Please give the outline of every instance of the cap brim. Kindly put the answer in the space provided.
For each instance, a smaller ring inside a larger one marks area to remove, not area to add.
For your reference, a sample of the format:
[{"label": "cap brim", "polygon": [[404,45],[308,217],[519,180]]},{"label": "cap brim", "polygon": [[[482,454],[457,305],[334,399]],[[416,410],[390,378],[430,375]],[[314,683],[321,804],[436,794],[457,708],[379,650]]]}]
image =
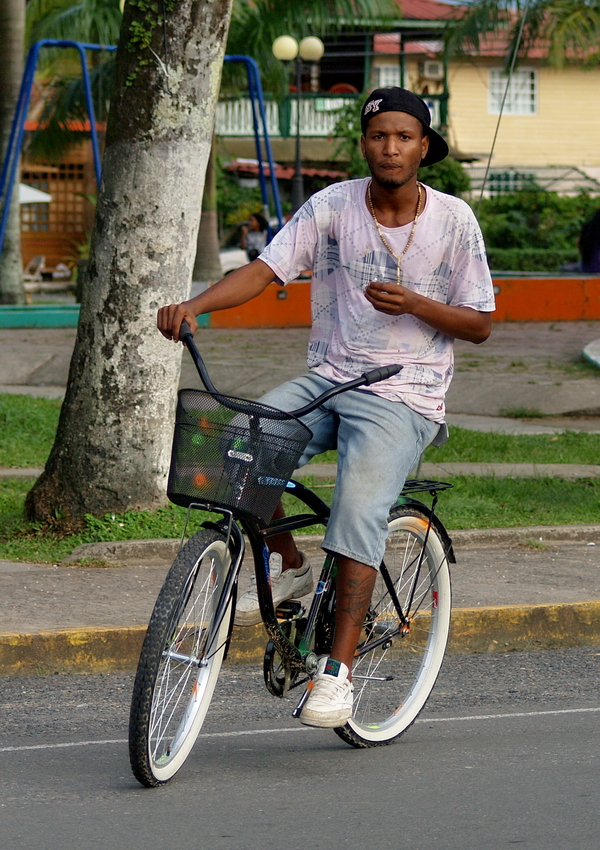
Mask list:
[{"label": "cap brim", "polygon": [[421,161],[421,167],[432,165],[444,159],[449,153],[449,148],[447,143],[443,137],[430,127],[425,126],[425,130],[429,138],[429,147],[427,155]]}]

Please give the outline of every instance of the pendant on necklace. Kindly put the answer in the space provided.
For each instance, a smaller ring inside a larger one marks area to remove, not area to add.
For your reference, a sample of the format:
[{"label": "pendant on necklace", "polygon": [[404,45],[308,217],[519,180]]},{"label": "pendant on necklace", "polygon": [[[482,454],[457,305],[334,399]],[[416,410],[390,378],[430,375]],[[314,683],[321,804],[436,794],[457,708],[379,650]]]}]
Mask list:
[{"label": "pendant on necklace", "polygon": [[367,193],[370,210],[377,230],[380,238],[384,246],[396,261],[397,266],[396,271],[396,282],[399,287],[401,284],[401,261],[406,254],[412,243],[414,238],[415,232],[422,208],[422,191],[421,184],[417,181],[417,186],[418,194],[416,210],[412,228],[406,245],[403,251],[400,255],[396,254],[389,244],[384,235],[376,215],[371,194],[371,183],[369,183]]}]

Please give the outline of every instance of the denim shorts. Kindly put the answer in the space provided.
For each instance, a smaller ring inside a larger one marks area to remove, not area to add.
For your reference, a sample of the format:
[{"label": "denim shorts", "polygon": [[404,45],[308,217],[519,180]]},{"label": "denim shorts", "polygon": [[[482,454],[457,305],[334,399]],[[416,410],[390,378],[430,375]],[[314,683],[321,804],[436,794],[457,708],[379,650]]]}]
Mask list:
[{"label": "denim shorts", "polygon": [[[315,455],[330,449],[338,448],[338,467],[331,514],[322,546],[324,550],[347,557],[378,569],[383,557],[388,530],[388,515],[399,494],[410,471],[416,467],[425,448],[437,435],[440,425],[425,418],[401,402],[388,400],[369,391],[351,390],[331,398],[314,411],[301,418],[314,434],[298,464],[305,465]],[[260,402],[285,411],[298,409],[332,387],[332,382],[313,373],[309,373],[268,392]]]}]

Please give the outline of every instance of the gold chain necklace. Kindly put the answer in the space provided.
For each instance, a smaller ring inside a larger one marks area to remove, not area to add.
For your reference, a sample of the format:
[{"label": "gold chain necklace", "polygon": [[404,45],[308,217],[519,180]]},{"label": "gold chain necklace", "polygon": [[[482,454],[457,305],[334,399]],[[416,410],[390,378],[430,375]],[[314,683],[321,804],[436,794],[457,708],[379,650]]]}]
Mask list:
[{"label": "gold chain necklace", "polygon": [[396,279],[397,285],[401,285],[401,261],[406,254],[413,241],[418,220],[422,210],[422,191],[421,184],[417,181],[418,199],[413,226],[406,245],[401,255],[396,254],[389,244],[384,235],[376,216],[371,194],[371,183],[369,183],[368,190],[368,198],[370,210],[379,235],[384,246],[397,262]]}]

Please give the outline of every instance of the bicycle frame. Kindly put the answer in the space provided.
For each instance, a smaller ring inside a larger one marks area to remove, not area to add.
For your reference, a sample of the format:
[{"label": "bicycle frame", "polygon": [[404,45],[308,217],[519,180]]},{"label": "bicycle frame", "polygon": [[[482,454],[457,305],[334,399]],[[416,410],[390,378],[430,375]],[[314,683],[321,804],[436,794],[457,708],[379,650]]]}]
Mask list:
[{"label": "bicycle frame", "polygon": [[[212,635],[217,634],[232,595],[236,593],[238,580],[245,549],[244,539],[240,526],[249,541],[254,561],[259,608],[264,626],[287,670],[293,673],[303,672],[314,673],[317,666],[317,657],[312,648],[312,642],[319,620],[319,614],[324,603],[332,599],[337,562],[335,556],[327,555],[308,616],[306,628],[297,647],[283,631],[274,606],[269,576],[269,551],[266,545],[266,538],[320,524],[326,527],[330,514],[330,508],[318,495],[298,481],[289,480],[284,492],[291,493],[310,509],[312,513],[304,513],[272,520],[266,526],[257,519],[239,516],[227,508],[212,504],[195,503],[193,507],[200,507],[223,515],[228,522],[219,524],[219,528],[227,533],[227,545],[235,556],[218,603]],[[425,541],[433,525],[444,543],[445,555],[451,562],[455,561],[450,538],[434,512],[438,490],[453,486],[438,482],[421,480],[407,482],[398,501],[417,506],[430,518]],[[373,370],[346,384],[334,387],[312,402],[289,414],[298,417],[309,412],[337,393],[373,383],[397,373],[402,367],[391,365]],[[219,395],[211,380],[187,323],[182,322],[180,337],[189,350],[199,375],[209,393]],[[380,567],[385,584],[401,623],[398,633],[408,634],[411,625],[404,613],[385,565]],[[411,497],[410,493],[428,490],[433,498],[432,509]],[[357,651],[359,655],[379,645],[376,638]],[[212,650],[213,635],[207,644]],[[421,559],[417,571],[417,579],[421,566]],[[408,604],[412,604],[412,592]]]},{"label": "bicycle frame", "polygon": [[[301,513],[274,520],[266,526],[256,521],[236,517],[232,512],[214,506],[197,503],[194,507],[222,513],[226,522],[216,523],[220,530],[227,532],[227,544],[234,557],[218,603],[212,634],[217,634],[226,611],[234,588],[236,589],[245,552],[244,533],[250,545],[254,563],[259,607],[263,624],[270,640],[281,657],[285,667],[291,674],[304,673],[312,674],[316,670],[317,657],[313,649],[313,642],[323,606],[333,604],[337,561],[334,555],[326,555],[306,621],[306,627],[297,645],[283,632],[281,619],[277,615],[273,600],[268,570],[269,552],[265,541],[269,537],[319,524],[326,526],[331,509],[317,494],[300,482],[290,479],[285,492],[293,495],[311,509],[312,513]],[[410,480],[397,502],[417,507],[429,517],[425,540],[433,526],[444,542],[445,557],[453,564],[455,559],[451,541],[446,530],[434,512],[438,491],[451,486],[439,482]],[[389,640],[397,634],[408,634],[411,625],[405,615],[384,561],[380,568],[384,582],[400,621],[401,626],[396,633],[368,641],[355,652],[357,658]],[[432,508],[403,493],[429,491],[433,498]],[[211,634],[207,643],[210,655],[219,648],[212,646],[213,639]],[[412,594],[407,604],[410,609]],[[418,564],[417,577],[422,566]]]}]

